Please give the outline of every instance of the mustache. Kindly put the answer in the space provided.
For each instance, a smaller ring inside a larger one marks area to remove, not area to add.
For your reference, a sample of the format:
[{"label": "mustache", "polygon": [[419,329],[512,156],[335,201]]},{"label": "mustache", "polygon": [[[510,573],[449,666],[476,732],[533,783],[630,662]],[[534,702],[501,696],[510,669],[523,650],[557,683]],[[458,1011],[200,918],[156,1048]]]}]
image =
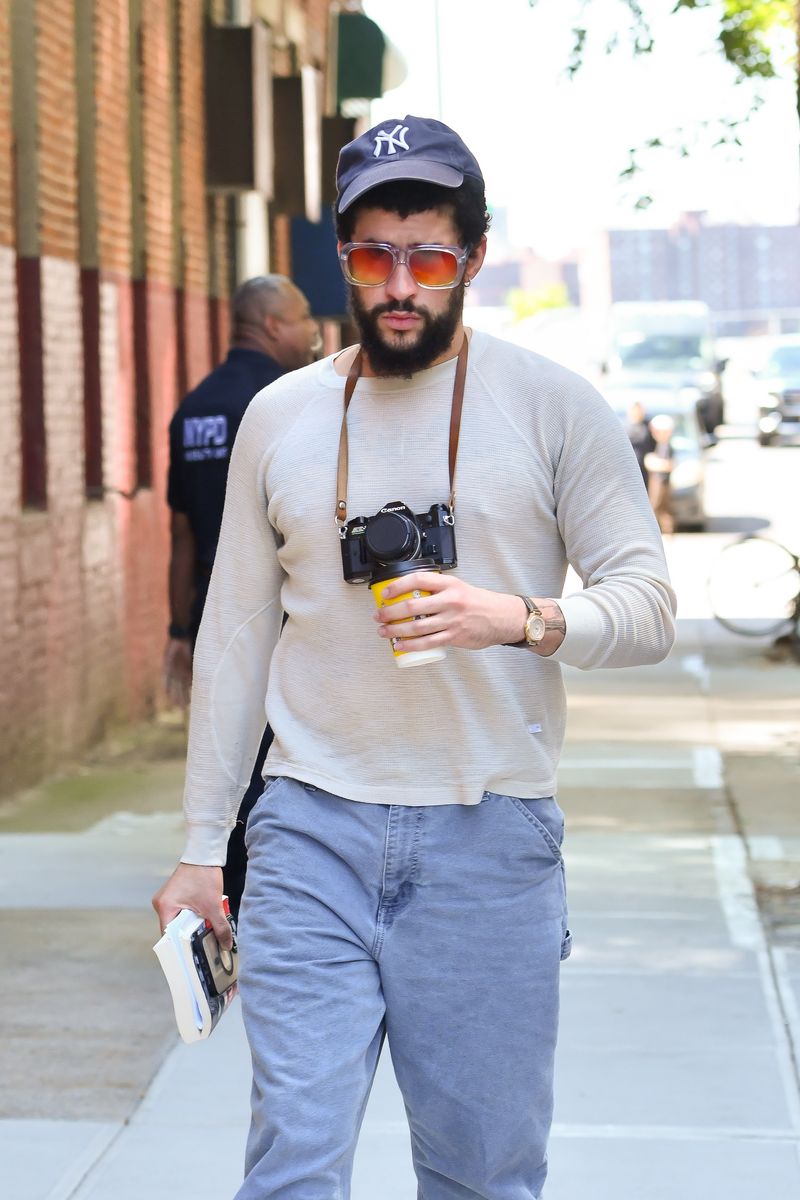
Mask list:
[{"label": "mustache", "polygon": [[373,318],[385,313],[402,313],[424,315],[428,314],[428,309],[416,305],[409,300],[404,301],[392,301],[378,306],[371,310]]}]

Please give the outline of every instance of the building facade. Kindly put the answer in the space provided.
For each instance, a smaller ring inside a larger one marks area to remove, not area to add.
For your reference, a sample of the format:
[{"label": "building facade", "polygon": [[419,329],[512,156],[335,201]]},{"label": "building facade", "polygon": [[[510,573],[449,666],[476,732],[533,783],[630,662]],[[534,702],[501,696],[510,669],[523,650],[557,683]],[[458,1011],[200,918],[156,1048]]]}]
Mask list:
[{"label": "building facade", "polygon": [[582,299],[590,307],[602,309],[613,301],[648,301],[701,300],[709,305],[718,333],[736,335],[798,328],[800,320],[800,225],[766,226],[708,223],[703,213],[685,213],[672,228],[610,230],[584,251],[581,264]]},{"label": "building facade", "polygon": [[[181,397],[226,351],[228,298],[237,281],[268,269],[291,274],[292,221],[307,218],[319,171],[320,127],[332,112],[334,138],[348,133],[337,117],[337,94],[329,99],[331,4],[318,0],[0,0],[0,407],[4,432],[0,481],[0,719],[2,723],[2,791],[31,782],[77,756],[115,723],[146,718],[159,706],[161,661],[167,626],[168,511],[165,501],[169,419]],[[233,42],[246,54],[249,106],[220,115],[206,109],[209,82],[225,65]],[[243,177],[229,185],[210,174],[210,151],[219,149],[219,130],[233,134],[252,124]],[[274,130],[300,103],[300,141],[278,153]],[[336,345],[338,313],[325,313],[327,345]],[[296,180],[298,155],[305,164],[305,196],[285,182]],[[223,40],[221,51],[212,38],[214,29],[245,31]],[[246,167],[250,150],[261,174]]]}]

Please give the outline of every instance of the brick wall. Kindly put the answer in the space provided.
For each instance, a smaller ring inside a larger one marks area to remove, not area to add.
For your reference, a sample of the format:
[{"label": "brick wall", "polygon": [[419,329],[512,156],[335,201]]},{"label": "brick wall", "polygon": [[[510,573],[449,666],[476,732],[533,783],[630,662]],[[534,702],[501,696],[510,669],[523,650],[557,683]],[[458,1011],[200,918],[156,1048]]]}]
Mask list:
[{"label": "brick wall", "polygon": [[[91,648],[86,643],[83,614],[83,591],[91,586],[91,577],[85,574],[82,549],[86,503],[84,497],[81,327],[79,293],[79,268],[75,262],[49,255],[42,258],[42,312],[43,318],[45,413],[48,451],[49,545],[43,562],[48,566],[47,587],[40,629],[31,629],[30,638],[42,641],[47,669],[46,694],[48,746],[85,745],[84,730],[85,716],[75,698],[82,694],[82,667]],[[59,230],[65,244],[70,237],[65,221],[53,204],[52,227]],[[50,157],[43,151],[43,165]]]},{"label": "brick wall", "polygon": [[182,235],[181,256],[186,386],[193,387],[211,368],[211,332],[208,299],[209,279],[207,219],[208,215],[205,186],[203,86],[203,14],[201,4],[181,0],[177,10],[178,106],[178,148],[181,189],[180,223]]},{"label": "brick wall", "polygon": [[[3,633],[0,643],[0,713],[7,722],[5,738],[16,740],[19,719],[20,687],[23,677],[23,648],[20,633],[19,572],[20,540],[19,506],[21,459],[19,432],[19,394],[17,360],[16,263],[14,251],[3,244],[0,248],[0,427],[5,432],[2,441],[2,469],[0,473],[0,627]],[[6,47],[6,39],[0,39],[0,46]]]},{"label": "brick wall", "polygon": [[127,0],[103,0],[94,6],[94,73],[97,207],[99,267],[109,277],[128,278],[131,270],[131,181],[129,155],[129,92],[127,84],[129,65],[129,24]]},{"label": "brick wall", "polygon": [[0,246],[11,246],[15,245],[12,164],[11,78],[10,45],[9,0],[0,0]]},{"label": "brick wall", "polygon": [[76,261],[78,256],[77,109],[75,73],[73,0],[36,0],[39,185],[40,254]]},{"label": "brick wall", "polygon": [[146,237],[146,268],[148,278],[171,284],[173,276],[172,247],[172,182],[170,128],[171,116],[171,76],[169,6],[162,0],[142,0],[139,55],[141,63],[142,119]]},{"label": "brick wall", "polygon": [[[213,193],[208,199],[207,208],[208,230],[209,292],[209,332],[211,358],[216,362],[224,358],[229,339],[229,324],[226,300],[228,296],[232,267],[229,251],[227,208],[226,197]],[[223,23],[226,18],[226,0],[207,0],[208,19],[216,23]]]},{"label": "brick wall", "polygon": [[[167,613],[168,510],[166,506],[167,424],[178,400],[181,374],[191,386],[226,349],[233,205],[204,189],[203,26],[207,10],[220,20],[226,11],[222,0],[29,0],[23,41],[31,56],[23,71],[14,70],[9,0],[0,0],[0,425],[7,434],[0,444],[0,720],[0,789],[7,791],[64,766],[116,722],[148,716],[161,702],[160,677]],[[25,254],[40,278],[47,506],[42,510],[22,508],[17,284],[21,226],[25,225]],[[27,152],[24,221],[17,221],[11,104],[36,142]],[[103,489],[87,487],[85,393],[95,363],[98,475]],[[305,7],[309,46],[299,48],[301,61],[316,61],[326,36],[327,0],[309,0]],[[288,270],[288,220],[277,221],[270,269]],[[137,445],[146,429],[151,484],[137,487]],[[87,271],[97,312],[87,306]]]},{"label": "brick wall", "polygon": [[324,66],[325,48],[327,44],[329,11],[330,7],[329,0],[306,0],[306,18],[308,29],[308,45],[309,61],[320,67]]}]

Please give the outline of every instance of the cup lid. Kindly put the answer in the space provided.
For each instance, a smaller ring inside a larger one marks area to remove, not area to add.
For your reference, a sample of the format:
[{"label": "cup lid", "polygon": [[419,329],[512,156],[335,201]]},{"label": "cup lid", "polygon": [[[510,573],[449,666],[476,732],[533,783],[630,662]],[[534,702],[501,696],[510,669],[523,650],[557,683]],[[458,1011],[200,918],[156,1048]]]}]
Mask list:
[{"label": "cup lid", "polygon": [[382,582],[416,571],[425,570],[433,570],[438,572],[440,569],[433,558],[419,558],[415,559],[394,561],[376,565],[372,573],[371,584]]}]

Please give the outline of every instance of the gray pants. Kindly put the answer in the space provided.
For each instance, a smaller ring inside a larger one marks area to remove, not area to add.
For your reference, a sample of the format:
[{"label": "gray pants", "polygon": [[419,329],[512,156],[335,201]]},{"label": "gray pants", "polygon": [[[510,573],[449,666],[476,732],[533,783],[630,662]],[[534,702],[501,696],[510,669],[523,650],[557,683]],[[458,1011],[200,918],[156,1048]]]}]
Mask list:
[{"label": "gray pants", "polygon": [[256,805],[247,828],[249,864],[240,925],[240,979],[244,1019],[253,1059],[252,1124],[247,1147],[246,1178],[235,1200],[347,1200],[356,1141],[384,1037],[388,1038],[409,1121],[419,1200],[536,1200],[544,1186],[558,1014],[559,963],[570,951],[562,854],[563,814],[553,798],[523,800],[487,793],[478,806],[382,806],[348,801],[291,779],[273,779]]}]

